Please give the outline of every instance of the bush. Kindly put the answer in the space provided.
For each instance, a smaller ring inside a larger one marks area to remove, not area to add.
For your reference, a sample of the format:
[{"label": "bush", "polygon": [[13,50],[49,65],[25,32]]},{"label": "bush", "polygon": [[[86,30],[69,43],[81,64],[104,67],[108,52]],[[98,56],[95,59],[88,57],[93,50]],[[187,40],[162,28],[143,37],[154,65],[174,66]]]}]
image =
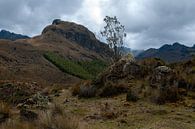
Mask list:
[{"label": "bush", "polygon": [[100,90],[99,96],[100,95],[102,97],[109,97],[117,95],[122,93],[126,93],[128,91],[128,87],[127,84],[123,83],[119,84],[115,84],[111,82],[107,82],[109,83],[106,83],[104,87],[101,89]]}]

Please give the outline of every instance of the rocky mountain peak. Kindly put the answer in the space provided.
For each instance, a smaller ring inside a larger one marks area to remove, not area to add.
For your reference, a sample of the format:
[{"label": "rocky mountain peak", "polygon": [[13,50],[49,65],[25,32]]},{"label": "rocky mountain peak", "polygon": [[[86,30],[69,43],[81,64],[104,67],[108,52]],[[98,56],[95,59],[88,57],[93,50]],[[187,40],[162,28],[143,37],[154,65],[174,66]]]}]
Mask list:
[{"label": "rocky mountain peak", "polygon": [[[99,53],[103,53],[103,54],[111,56],[111,51],[108,46],[107,44],[103,43],[96,39],[96,38],[93,32],[92,32],[85,27],[81,25],[71,22],[63,21],[59,19],[54,19],[56,20],[53,20],[52,24],[43,29],[42,34],[46,39],[50,39],[53,38],[58,39],[58,37],[65,39],[78,44],[82,46],[83,47],[96,52]],[[54,37],[51,37],[52,36]]]}]

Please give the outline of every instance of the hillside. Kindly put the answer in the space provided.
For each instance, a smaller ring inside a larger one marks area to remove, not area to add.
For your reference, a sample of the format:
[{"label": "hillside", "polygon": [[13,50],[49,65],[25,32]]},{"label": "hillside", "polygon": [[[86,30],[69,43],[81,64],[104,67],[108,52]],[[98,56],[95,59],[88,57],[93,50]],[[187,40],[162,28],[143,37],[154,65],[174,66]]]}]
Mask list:
[{"label": "hillside", "polygon": [[169,44],[164,45],[158,49],[155,49],[151,48],[141,53],[136,57],[137,59],[152,58],[158,58],[162,59],[167,62],[171,63],[172,62],[176,62],[188,60],[192,58],[192,55],[195,53],[195,49],[194,45],[193,47],[188,47],[179,43],[175,43],[172,45],[167,45]]},{"label": "hillside", "polygon": [[15,33],[4,30],[1,30],[0,33],[0,39],[6,39],[14,41],[14,40],[21,39],[28,39],[29,37],[25,35],[17,34],[15,34]]},{"label": "hillside", "polygon": [[[70,64],[74,64],[75,68],[81,68],[77,62],[83,63],[81,62],[85,61],[90,62],[94,60],[98,60],[107,61],[112,54],[109,48],[106,44],[102,43],[96,39],[93,33],[83,26],[73,23],[60,21],[60,24],[53,24],[46,27],[43,31],[41,35],[28,39],[19,39],[15,41],[5,40],[0,40],[0,80],[8,80],[29,81],[33,81],[41,83],[47,83],[51,84],[55,83],[64,85],[74,83],[81,79],[79,76],[75,77],[74,74],[63,70],[53,63],[52,60],[58,57],[67,62],[73,62]],[[53,57],[48,60],[44,55],[49,52],[57,56]],[[97,70],[97,74],[100,69],[90,64],[90,68]],[[73,65],[69,65],[64,68],[68,69],[72,69]],[[83,65],[83,69],[86,69]],[[85,73],[88,70],[84,70]],[[63,68],[65,66],[62,64]],[[88,74],[93,74],[92,72]]]}]

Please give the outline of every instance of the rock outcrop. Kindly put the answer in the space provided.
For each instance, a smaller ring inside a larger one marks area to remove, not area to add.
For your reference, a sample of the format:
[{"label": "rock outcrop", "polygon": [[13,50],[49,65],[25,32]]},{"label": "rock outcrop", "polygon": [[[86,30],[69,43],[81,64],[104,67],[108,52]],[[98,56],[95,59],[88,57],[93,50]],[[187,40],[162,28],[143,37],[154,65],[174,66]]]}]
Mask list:
[{"label": "rock outcrop", "polygon": [[54,33],[69,41],[74,42],[82,46],[83,47],[96,52],[102,55],[103,56],[112,56],[112,53],[107,44],[103,43],[96,39],[95,35],[89,30],[85,27],[72,22],[61,21],[60,19],[56,19],[51,23],[53,24],[48,26],[42,31],[42,35],[46,36],[47,37],[50,35],[48,34]]}]

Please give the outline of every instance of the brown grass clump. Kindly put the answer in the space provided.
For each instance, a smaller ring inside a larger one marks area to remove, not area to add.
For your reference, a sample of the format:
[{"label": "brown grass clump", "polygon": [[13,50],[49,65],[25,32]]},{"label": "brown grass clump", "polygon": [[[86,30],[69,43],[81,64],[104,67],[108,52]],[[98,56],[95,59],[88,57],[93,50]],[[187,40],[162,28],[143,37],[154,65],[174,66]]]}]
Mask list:
[{"label": "brown grass clump", "polygon": [[0,126],[1,129],[40,129],[31,123],[29,122],[24,122],[12,120],[9,121],[5,123]]},{"label": "brown grass clump", "polygon": [[9,105],[4,102],[0,102],[0,113],[10,114],[10,107],[8,106]]},{"label": "brown grass clump", "polygon": [[52,114],[55,115],[64,115],[64,107],[62,105],[54,103],[51,107]]},{"label": "brown grass clump", "polygon": [[72,118],[65,115],[55,115],[51,113],[53,112],[47,111],[43,112],[41,112],[40,115],[40,117],[38,121],[39,123],[39,128],[42,129],[78,129],[79,125],[79,123],[77,119]]},{"label": "brown grass clump", "polygon": [[0,102],[0,123],[5,121],[6,119],[10,117],[10,108],[6,103],[2,102]]},{"label": "brown grass clump", "polygon": [[91,81],[83,81],[75,85],[72,89],[72,95],[76,96],[77,95],[79,96],[77,97],[82,97],[86,98],[95,97],[96,95],[96,89],[91,83]]}]

